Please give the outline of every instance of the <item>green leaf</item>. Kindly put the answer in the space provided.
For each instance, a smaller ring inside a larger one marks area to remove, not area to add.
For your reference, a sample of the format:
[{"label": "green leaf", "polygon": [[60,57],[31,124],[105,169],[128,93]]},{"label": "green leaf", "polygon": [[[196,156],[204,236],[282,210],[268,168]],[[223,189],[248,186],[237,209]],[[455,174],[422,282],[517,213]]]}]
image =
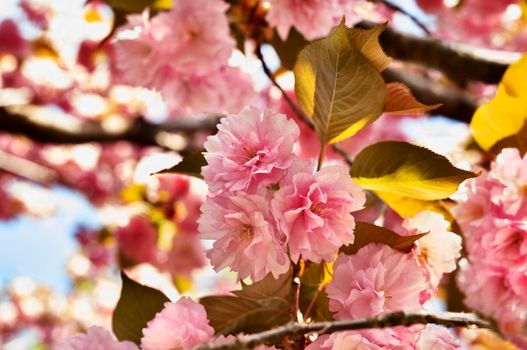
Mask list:
[{"label": "green leaf", "polygon": [[455,192],[461,182],[469,178],[477,176],[477,174],[454,167],[448,159],[425,148],[404,142],[391,141],[377,143],[367,147],[356,156],[350,171],[351,177],[360,185],[366,189],[398,196],[424,200],[434,200],[447,198]]},{"label": "green leaf", "polygon": [[377,119],[383,112],[387,94],[385,83],[376,68],[348,39],[349,29],[342,23],[327,37],[313,42],[301,51],[294,69],[295,79],[295,93],[298,101],[304,111],[312,121],[320,141],[324,144],[332,143],[340,141],[351,136]]},{"label": "green leaf", "polygon": [[376,68],[380,72],[384,70],[391,62],[391,58],[385,54],[379,42],[379,37],[386,27],[388,22],[386,22],[369,29],[350,28],[347,34],[350,41]]},{"label": "green leaf", "polygon": [[164,304],[170,300],[161,292],[155,289],[140,284],[130,279],[121,271],[122,285],[121,296],[113,313],[112,322],[112,328],[114,333],[119,340],[129,340],[139,345],[142,337],[142,329],[146,327],[147,322],[153,319],[156,314],[163,309]]},{"label": "green leaf", "polygon": [[213,296],[207,296],[200,299],[200,303],[205,307],[211,326],[215,329],[217,334],[237,334],[242,332],[248,334],[267,330],[275,326],[286,324],[290,319],[290,313],[289,309],[291,294],[291,287],[292,277],[291,273],[286,273],[275,280],[271,274],[262,280],[251,285],[242,284],[242,290],[231,292],[235,295]]},{"label": "green leaf", "polygon": [[203,155],[203,151],[199,151],[191,154],[186,157],[180,162],[176,165],[168,169],[163,170],[155,174],[177,173],[195,177],[203,180],[201,173],[201,168],[207,164],[207,163]]},{"label": "green leaf", "polygon": [[309,42],[293,27],[290,30],[286,41],[282,41],[282,40],[276,31],[274,31],[272,39],[269,43],[272,45],[280,59],[282,68],[285,68],[289,70],[293,69],[299,53]]},{"label": "green leaf", "polygon": [[301,312],[305,315],[308,308],[311,302],[318,292],[319,294],[310,314],[308,317],[315,321],[328,321],[333,320],[332,314],[329,310],[327,294],[324,291],[325,286],[332,280],[333,272],[332,263],[324,262],[320,264],[311,263],[306,268],[301,278],[300,296],[299,305]]},{"label": "green leaf", "polygon": [[350,255],[356,254],[359,249],[370,243],[382,243],[402,252],[407,253],[411,251],[416,241],[426,235],[428,233],[423,233],[410,236],[401,236],[391,230],[365,222],[356,222],[355,233],[355,240],[353,244],[341,247],[340,251]]},{"label": "green leaf", "polygon": [[241,298],[260,300],[268,298],[280,298],[287,302],[290,296],[292,277],[288,272],[280,276],[276,279],[270,274],[260,281],[249,285],[241,281],[242,289],[240,290],[232,291],[231,293]]},{"label": "green leaf", "polygon": [[147,7],[152,9],[163,10],[167,10],[171,8],[173,4],[173,0],[105,0],[111,7],[115,9],[122,10],[128,13],[138,13],[143,11]]}]

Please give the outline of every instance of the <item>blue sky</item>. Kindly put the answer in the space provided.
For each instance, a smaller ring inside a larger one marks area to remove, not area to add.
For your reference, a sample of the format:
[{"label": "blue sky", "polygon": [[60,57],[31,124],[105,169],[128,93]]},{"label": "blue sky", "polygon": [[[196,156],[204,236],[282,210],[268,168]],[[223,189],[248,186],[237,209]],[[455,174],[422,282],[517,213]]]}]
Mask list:
[{"label": "blue sky", "polygon": [[17,276],[28,276],[51,287],[57,291],[64,293],[68,291],[70,283],[65,267],[67,260],[76,251],[76,243],[74,237],[76,227],[80,224],[94,225],[97,221],[96,211],[82,195],[61,187],[55,187],[54,192],[57,198],[56,203],[56,212],[53,216],[42,219],[24,216],[5,222],[0,222],[0,288],[5,286],[8,281]]}]

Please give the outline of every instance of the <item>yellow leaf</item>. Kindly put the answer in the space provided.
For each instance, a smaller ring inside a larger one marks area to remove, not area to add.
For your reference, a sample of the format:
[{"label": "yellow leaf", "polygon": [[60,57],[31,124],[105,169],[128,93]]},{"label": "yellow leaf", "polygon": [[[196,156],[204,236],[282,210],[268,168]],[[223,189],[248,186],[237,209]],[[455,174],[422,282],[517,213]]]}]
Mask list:
[{"label": "yellow leaf", "polygon": [[442,104],[428,105],[423,104],[416,100],[407,86],[402,83],[394,82],[386,84],[387,90],[387,100],[384,108],[384,112],[392,114],[413,115],[418,115],[440,107]]},{"label": "yellow leaf", "polygon": [[295,92],[298,101],[304,111],[312,121],[321,143],[325,144],[337,142],[351,136],[374,121],[382,114],[386,99],[386,89],[383,79],[377,70],[359,50],[348,39],[349,29],[342,22],[328,37],[315,41],[304,48],[300,53],[294,68],[295,80]]},{"label": "yellow leaf", "polygon": [[438,201],[430,201],[399,196],[393,194],[380,191],[375,192],[382,201],[383,201],[391,208],[400,216],[404,218],[410,218],[422,211],[426,210],[430,210],[441,214],[446,217],[450,216]]},{"label": "yellow leaf", "polygon": [[429,201],[446,198],[455,192],[459,184],[466,179],[477,175],[471,172],[456,168],[443,156],[435,153],[425,148],[404,142],[388,141],[377,143],[367,147],[357,155],[350,170],[350,174],[355,181],[365,189],[397,196]]},{"label": "yellow leaf", "polygon": [[527,55],[523,55],[521,59],[509,66],[502,79],[501,83],[504,87],[508,95],[513,96],[527,98]]},{"label": "yellow leaf", "polygon": [[391,58],[385,54],[379,42],[379,37],[387,25],[387,21],[370,29],[364,29],[350,28],[347,34],[348,38],[352,44],[354,46],[374,65],[379,72],[383,71],[391,62]]},{"label": "yellow leaf", "polygon": [[507,70],[499,86],[495,97],[490,101],[477,109],[472,119],[470,126],[473,136],[477,143],[485,150],[489,150],[497,143],[501,140],[517,134],[522,128],[527,118],[527,78],[527,54],[517,62],[511,65]]},{"label": "yellow leaf", "polygon": [[495,98],[477,109],[472,119],[470,126],[473,136],[476,141],[484,150],[488,150],[499,141],[507,137],[514,135],[520,131],[527,117],[527,97],[515,97],[508,94],[504,86],[501,84]]}]

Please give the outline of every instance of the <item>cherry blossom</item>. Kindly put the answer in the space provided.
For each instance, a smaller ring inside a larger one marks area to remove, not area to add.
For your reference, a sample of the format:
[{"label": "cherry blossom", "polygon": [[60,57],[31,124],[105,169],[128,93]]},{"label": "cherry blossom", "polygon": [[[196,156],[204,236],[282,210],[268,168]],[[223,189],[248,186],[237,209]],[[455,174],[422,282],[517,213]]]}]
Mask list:
[{"label": "cherry blossom", "polygon": [[281,38],[285,41],[291,28],[294,27],[309,40],[324,36],[339,22],[344,14],[338,0],[310,0],[306,1],[292,0],[269,0],[270,8],[267,15],[267,19],[271,25],[275,26]]},{"label": "cherry blossom", "polygon": [[450,225],[441,214],[429,211],[424,211],[407,220],[402,224],[408,231],[406,232],[410,235],[421,233],[428,233],[416,242],[416,253],[419,261],[425,270],[427,276],[433,289],[437,288],[443,274],[451,272],[456,269],[456,261],[460,256],[460,252],[462,248],[462,240],[460,236],[448,230]]},{"label": "cherry blossom", "polygon": [[240,191],[235,194],[224,194],[214,197],[209,197],[202,207],[202,215],[199,220],[199,228],[202,238],[215,240],[213,246],[207,253],[215,270],[219,271],[227,267],[236,272],[239,280],[249,277],[254,281],[262,280],[268,273],[272,273],[275,278],[289,270],[290,263],[284,243],[285,239],[275,228],[275,223],[273,218],[270,214],[266,198],[258,195],[251,195]]},{"label": "cherry blossom", "polygon": [[356,254],[349,256],[341,253],[335,263],[333,280],[326,289],[328,294],[330,310],[335,313],[335,318],[339,320],[361,318],[378,315],[385,312],[418,309],[421,305],[419,299],[420,293],[427,288],[426,279],[420,266],[411,253],[405,254],[382,244],[372,243],[360,249]]},{"label": "cherry blossom", "polygon": [[278,224],[279,229],[286,235],[291,257],[296,262],[300,257],[316,262],[323,260],[333,261],[340,246],[353,243],[355,222],[351,213],[361,209],[365,202],[365,196],[360,187],[353,182],[345,169],[339,166],[329,166],[323,168],[315,174],[303,172],[295,173],[292,177],[290,183],[281,184],[280,188],[275,194],[271,202],[272,212]]},{"label": "cherry blossom", "polygon": [[190,298],[184,297],[174,303],[166,302],[163,310],[156,314],[153,320],[149,321],[146,328],[143,329],[143,336],[141,340],[141,346],[143,350],[167,350],[176,349],[189,350],[198,345],[210,340],[214,333],[214,329],[209,324],[204,307],[200,304],[193,301]]},{"label": "cherry blossom", "polygon": [[95,326],[88,329],[85,334],[79,334],[69,339],[65,346],[64,350],[91,350],[95,349],[116,350],[138,350],[138,347],[133,343],[129,341],[118,342],[109,331],[102,327],[95,327]]},{"label": "cherry blossom", "polygon": [[[145,262],[154,263],[158,260],[158,250],[156,245],[157,239],[157,229],[152,224],[149,219],[143,216],[136,216],[131,219],[126,226],[118,228],[116,232],[117,239],[120,250],[125,257],[132,260],[137,263],[141,263]],[[141,244],[136,243],[141,242]]]},{"label": "cherry blossom", "polygon": [[279,114],[274,114],[268,110],[262,111],[254,107],[247,107],[238,114],[223,118],[218,126],[218,133],[207,138],[204,155],[208,164],[201,170],[212,194],[219,191],[236,191],[245,190],[253,193],[275,183],[279,182],[293,162],[296,157],[292,154],[293,146],[299,135],[299,130],[294,121],[287,120],[286,116]]}]

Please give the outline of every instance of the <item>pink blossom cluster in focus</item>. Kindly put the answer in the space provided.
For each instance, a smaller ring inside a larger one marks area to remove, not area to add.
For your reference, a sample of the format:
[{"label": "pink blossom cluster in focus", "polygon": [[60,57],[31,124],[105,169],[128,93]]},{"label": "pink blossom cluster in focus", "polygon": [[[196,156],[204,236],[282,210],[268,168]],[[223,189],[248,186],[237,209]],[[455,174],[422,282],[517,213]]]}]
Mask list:
[{"label": "pink blossom cluster in focus", "polygon": [[211,192],[202,208],[202,215],[199,221],[199,228],[202,238],[214,240],[213,247],[207,253],[216,271],[228,267],[237,273],[240,280],[249,277],[254,281],[261,280],[270,272],[275,278],[288,271],[291,261],[297,262],[300,258],[315,262],[334,260],[339,247],[354,242],[354,219],[351,213],[362,208],[365,201],[364,193],[351,179],[344,168],[337,166],[329,166],[315,172],[313,162],[301,160],[292,152],[300,131],[293,120],[289,120],[283,115],[248,107],[239,113],[222,119],[217,134],[209,137],[205,144],[207,165],[201,170]]},{"label": "pink blossom cluster in focus", "polygon": [[[526,191],[527,179],[527,156],[521,157],[517,149],[504,149],[492,164],[489,172],[483,172],[479,177],[466,181],[467,199],[459,203],[455,209],[455,214],[465,236],[465,244],[468,255],[468,262],[462,266],[458,281],[466,296],[465,303],[470,307],[496,319],[503,332],[515,337],[517,341],[521,340],[519,333],[524,329],[527,316],[527,301],[525,297],[527,290],[527,199]],[[525,337],[522,343],[527,345]]]},{"label": "pink blossom cluster in focus", "polygon": [[223,111],[238,112],[253,95],[252,82],[239,69],[228,66],[227,62],[235,46],[235,42],[230,33],[229,24],[225,13],[229,7],[223,0],[183,0],[175,2],[171,10],[151,16],[148,10],[139,15],[128,16],[128,23],[117,31],[112,42],[112,48],[115,82],[154,89],[160,92],[168,104],[172,112],[182,114],[193,112],[219,113]]},{"label": "pink blossom cluster in focus", "polygon": [[[353,255],[340,254],[333,267],[334,271],[333,279],[326,289],[329,300],[329,306],[336,320],[360,319],[396,311],[415,311],[421,309],[423,303],[430,298],[430,281],[427,276],[428,267],[419,261],[416,249],[408,253],[404,253],[383,244],[370,243]],[[321,336],[306,349],[312,350],[341,349],[412,349],[427,350],[431,349],[452,350],[461,348],[459,341],[445,327],[416,325],[409,327],[397,327],[379,330],[347,331]]]}]

